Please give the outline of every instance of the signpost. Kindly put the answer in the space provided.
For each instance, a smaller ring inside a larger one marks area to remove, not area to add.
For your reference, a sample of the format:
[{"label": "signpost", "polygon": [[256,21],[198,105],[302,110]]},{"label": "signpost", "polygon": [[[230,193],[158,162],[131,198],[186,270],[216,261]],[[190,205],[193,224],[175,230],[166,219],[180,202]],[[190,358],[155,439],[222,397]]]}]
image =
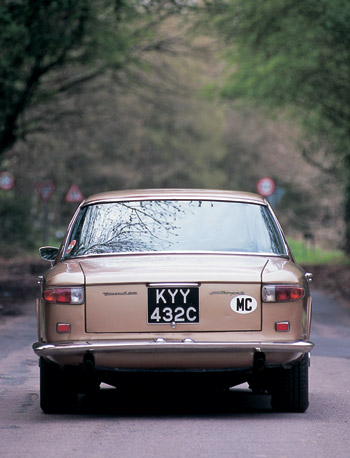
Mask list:
[{"label": "signpost", "polygon": [[48,217],[48,206],[47,204],[50,199],[55,191],[56,187],[55,183],[51,181],[45,181],[41,182],[35,183],[35,188],[39,196],[43,202],[43,243],[44,247],[47,243],[49,222]]},{"label": "signpost", "polygon": [[263,177],[258,181],[257,186],[257,191],[260,195],[264,197],[268,197],[273,195],[276,189],[276,185],[273,179],[269,177]]},{"label": "signpost", "polygon": [[39,182],[35,183],[35,188],[38,194],[44,203],[47,203],[51,198],[56,188],[56,186],[54,182],[50,181],[47,181],[43,182]]},{"label": "signpost", "polygon": [[12,189],[14,185],[14,179],[13,175],[9,172],[5,171],[1,171],[3,172],[0,172],[0,188],[7,191],[8,190]]},{"label": "signpost", "polygon": [[65,201],[68,202],[76,202],[80,203],[84,198],[78,186],[74,184],[69,188],[69,189],[65,197]]}]

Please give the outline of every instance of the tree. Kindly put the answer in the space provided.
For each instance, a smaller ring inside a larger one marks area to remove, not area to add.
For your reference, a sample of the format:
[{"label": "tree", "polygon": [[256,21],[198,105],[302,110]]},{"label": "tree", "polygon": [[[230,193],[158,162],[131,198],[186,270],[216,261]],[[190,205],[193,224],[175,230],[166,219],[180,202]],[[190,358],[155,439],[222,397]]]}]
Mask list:
[{"label": "tree", "polygon": [[226,58],[229,70],[228,75],[220,93],[228,98],[249,100],[271,109],[288,109],[303,126],[310,150],[304,152],[311,161],[311,147],[316,141],[318,146],[322,145],[337,164],[342,164],[338,169],[339,176],[344,182],[345,252],[350,255],[350,87],[349,69],[350,59],[350,4],[339,0],[217,0],[206,2],[207,10],[210,14],[210,20],[224,38],[227,45]]},{"label": "tree", "polygon": [[31,232],[30,215],[30,205],[27,198],[17,199],[13,193],[0,193],[0,217],[1,221],[0,230],[0,237],[1,255],[13,255],[19,253],[18,245],[18,241],[21,240],[21,246],[27,249],[32,247],[33,241],[30,236]]},{"label": "tree", "polygon": [[[141,0],[38,0],[34,2],[30,0],[3,0],[0,5],[0,156],[14,145],[16,141],[35,129],[38,118],[33,118],[27,115],[31,107],[40,105],[77,85],[81,85],[106,72],[114,72],[131,65],[140,65],[142,55],[152,50],[167,50],[170,41],[155,38],[155,31],[161,21],[184,8],[186,2],[150,0],[146,2]],[[65,70],[57,74],[58,69]]]}]

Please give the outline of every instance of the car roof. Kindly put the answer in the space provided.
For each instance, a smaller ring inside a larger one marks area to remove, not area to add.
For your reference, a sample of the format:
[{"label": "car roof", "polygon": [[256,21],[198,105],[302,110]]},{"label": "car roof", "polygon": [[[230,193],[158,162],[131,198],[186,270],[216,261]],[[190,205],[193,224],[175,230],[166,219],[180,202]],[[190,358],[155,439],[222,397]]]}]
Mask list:
[{"label": "car roof", "polygon": [[195,200],[199,199],[204,200],[233,201],[246,202],[260,204],[267,204],[264,198],[256,194],[246,192],[208,189],[163,189],[141,189],[117,191],[106,192],[93,195],[86,199],[82,204],[83,206],[96,203],[122,201],[139,200],[171,200],[175,199],[180,200]]}]

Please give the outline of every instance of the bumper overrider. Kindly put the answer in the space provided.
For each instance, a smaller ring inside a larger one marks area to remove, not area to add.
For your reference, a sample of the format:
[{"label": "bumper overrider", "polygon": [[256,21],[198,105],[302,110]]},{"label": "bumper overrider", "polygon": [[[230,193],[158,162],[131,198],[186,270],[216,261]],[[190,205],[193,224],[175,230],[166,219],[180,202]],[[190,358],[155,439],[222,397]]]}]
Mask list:
[{"label": "bumper overrider", "polygon": [[179,341],[168,341],[162,338],[152,340],[117,340],[81,341],[49,343],[37,342],[33,344],[33,349],[37,356],[47,358],[62,364],[80,364],[86,355],[93,355],[97,365],[112,367],[163,367],[167,365],[177,367],[189,367],[193,366],[213,368],[219,368],[250,366],[254,359],[254,355],[263,353],[266,360],[266,365],[285,365],[299,359],[305,354],[310,352],[315,345],[309,341],[261,342],[197,342],[189,338]]}]

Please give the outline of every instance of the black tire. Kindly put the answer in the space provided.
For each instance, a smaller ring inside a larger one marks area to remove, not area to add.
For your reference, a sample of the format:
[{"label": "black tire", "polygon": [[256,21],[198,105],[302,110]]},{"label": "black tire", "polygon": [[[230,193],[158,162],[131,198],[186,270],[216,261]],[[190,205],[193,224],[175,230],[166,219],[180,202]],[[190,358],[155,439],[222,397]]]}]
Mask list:
[{"label": "black tire", "polygon": [[40,406],[44,413],[68,413],[74,411],[77,405],[78,399],[78,394],[75,381],[64,370],[64,369],[53,363],[48,362],[44,359],[40,357]]},{"label": "black tire", "polygon": [[309,355],[305,354],[302,359],[290,368],[288,369],[279,369],[273,372],[273,376],[271,392],[272,397],[271,402],[272,408],[277,411],[292,412],[305,412],[309,406],[308,381]]}]

